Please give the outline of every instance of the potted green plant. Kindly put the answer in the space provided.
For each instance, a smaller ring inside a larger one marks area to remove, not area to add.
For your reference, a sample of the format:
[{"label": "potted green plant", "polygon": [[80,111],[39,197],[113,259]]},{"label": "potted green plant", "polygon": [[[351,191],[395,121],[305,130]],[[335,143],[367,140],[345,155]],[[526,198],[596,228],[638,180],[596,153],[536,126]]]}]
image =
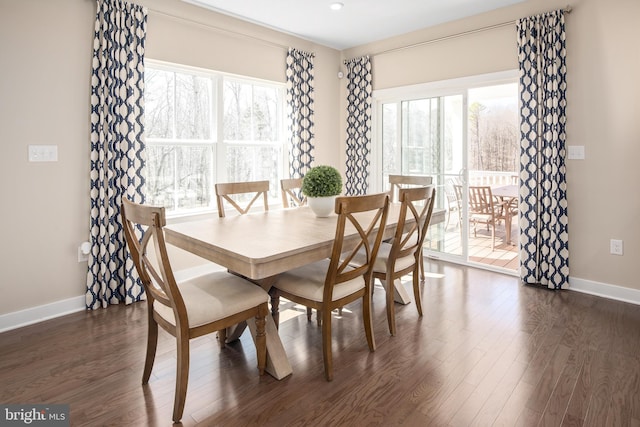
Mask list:
[{"label": "potted green plant", "polygon": [[303,194],[307,196],[309,208],[319,217],[327,217],[334,211],[335,203],[335,197],[339,195],[342,191],[342,178],[338,170],[332,166],[322,165],[313,167],[304,175],[301,190]]}]

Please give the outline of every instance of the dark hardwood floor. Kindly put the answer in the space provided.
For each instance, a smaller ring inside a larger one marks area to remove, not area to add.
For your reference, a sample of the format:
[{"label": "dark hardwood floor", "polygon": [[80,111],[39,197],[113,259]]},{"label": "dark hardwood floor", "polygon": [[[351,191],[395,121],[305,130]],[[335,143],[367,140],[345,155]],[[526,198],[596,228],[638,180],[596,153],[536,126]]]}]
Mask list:
[{"label": "dark hardwood floor", "polygon": [[[254,345],[247,334],[221,351],[214,335],[192,340],[190,377],[183,424],[209,426],[536,426],[640,426],[640,307],[569,291],[555,292],[521,285],[514,277],[427,260],[429,272],[423,295],[424,318],[418,318],[415,305],[397,306],[397,337],[389,337],[384,309],[384,291],[377,286],[374,296],[374,315],[377,350],[370,354],[365,340],[358,304],[345,307],[342,317],[334,316],[334,382],[324,381],[321,351],[321,333],[315,322],[307,323],[304,309],[283,301],[280,331],[294,374],[281,381],[257,374]],[[71,315],[0,334],[0,403],[63,403],[71,405],[71,426],[170,426],[175,376],[175,345],[172,337],[162,331],[153,375],[147,387],[141,385],[146,335],[145,303]]]}]

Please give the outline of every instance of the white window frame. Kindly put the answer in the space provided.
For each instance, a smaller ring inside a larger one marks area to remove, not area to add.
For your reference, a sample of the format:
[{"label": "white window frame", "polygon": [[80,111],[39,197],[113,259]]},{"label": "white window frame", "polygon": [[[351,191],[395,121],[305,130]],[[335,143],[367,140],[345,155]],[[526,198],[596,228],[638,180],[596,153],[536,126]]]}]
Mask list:
[{"label": "white window frame", "polygon": [[[199,140],[173,138],[169,139],[146,137],[146,146],[153,145],[183,146],[194,147],[213,146],[213,160],[214,170],[213,181],[210,186],[213,192],[215,182],[227,182],[226,176],[227,172],[225,161],[226,149],[236,146],[271,147],[281,148],[280,170],[278,170],[278,180],[288,176],[288,161],[289,151],[287,133],[285,125],[285,106],[286,84],[245,76],[194,67],[190,66],[151,59],[145,59],[146,67],[171,72],[191,74],[212,79],[212,89],[210,122],[211,138]],[[277,123],[279,139],[273,142],[257,141],[232,141],[224,140],[224,104],[223,93],[224,85],[226,80],[232,80],[247,84],[273,88],[279,91],[280,102],[277,108],[278,121]],[[211,194],[212,206],[189,209],[178,209],[167,211],[167,218],[175,218],[196,216],[206,214],[217,213],[217,207],[215,201],[215,194]],[[268,199],[270,207],[280,207],[279,185],[275,188],[271,188],[271,192],[277,193]],[[174,122],[173,130],[177,129]]]}]

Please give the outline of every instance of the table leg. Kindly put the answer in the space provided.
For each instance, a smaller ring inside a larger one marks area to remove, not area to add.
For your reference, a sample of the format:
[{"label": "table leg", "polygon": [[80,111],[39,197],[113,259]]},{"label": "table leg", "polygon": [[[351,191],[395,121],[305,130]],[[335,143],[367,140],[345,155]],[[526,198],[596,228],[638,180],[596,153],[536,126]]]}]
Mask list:
[{"label": "table leg", "polygon": [[[271,316],[267,316],[265,325],[267,350],[267,360],[266,371],[279,381],[292,373],[292,369],[281,341],[274,321]],[[255,319],[249,319],[246,323],[251,331],[251,335],[255,343],[255,336],[256,332]]]},{"label": "table leg", "polygon": [[[396,279],[394,282],[394,301],[400,304],[405,305],[411,303],[411,298],[409,294],[406,290],[400,279]],[[386,280],[381,280],[383,287],[387,290]]]},{"label": "table leg", "polygon": [[[277,329],[273,316],[269,315],[266,318],[265,326],[267,353],[266,367],[265,370],[276,379],[280,380],[293,373]],[[238,339],[247,327],[250,329],[252,338],[255,341],[256,332],[255,319],[252,318],[240,323],[234,327],[227,330],[227,342]],[[270,289],[276,278],[275,276],[259,280],[250,280],[267,291]]]}]

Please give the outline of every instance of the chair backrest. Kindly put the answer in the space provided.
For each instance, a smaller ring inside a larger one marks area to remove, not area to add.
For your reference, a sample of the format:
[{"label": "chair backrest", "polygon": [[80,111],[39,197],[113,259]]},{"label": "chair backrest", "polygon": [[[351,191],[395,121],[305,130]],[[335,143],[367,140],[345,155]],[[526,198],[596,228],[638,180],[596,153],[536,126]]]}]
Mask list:
[{"label": "chair backrest", "polygon": [[[338,216],[336,231],[329,268],[326,277],[323,297],[326,302],[332,300],[334,286],[364,275],[366,280],[366,286],[370,286],[372,267],[385,231],[387,220],[389,204],[389,197],[387,193],[379,193],[370,195],[358,196],[344,196],[336,198],[335,212]],[[366,255],[366,262],[355,268],[351,267],[350,263],[362,247]],[[358,233],[356,239],[345,241],[345,231],[355,229]]]},{"label": "chair backrest", "polygon": [[[460,204],[462,199],[461,200],[462,194],[458,195],[459,191],[461,194],[461,186],[457,182],[451,179],[445,183],[444,188],[445,194],[449,208],[450,209],[459,209],[461,208]],[[456,190],[456,184],[460,188]]]},{"label": "chair backrest", "polygon": [[[240,182],[228,183],[221,183],[215,184],[215,188],[219,217],[225,217],[224,201],[226,200],[229,203],[241,214],[246,214],[256,200],[262,196],[263,200],[264,210],[268,212],[268,203],[269,181],[263,181]],[[247,196],[250,197],[253,196],[248,203],[243,207],[239,204],[242,199],[246,200]],[[248,195],[243,198],[239,196],[246,195]]]},{"label": "chair backrest", "polygon": [[463,190],[462,185],[457,183],[453,183],[453,187],[456,199],[457,199],[458,208],[459,208],[461,212],[462,210]]},{"label": "chair backrest", "polygon": [[492,194],[491,187],[487,186],[469,186],[469,191],[468,195],[469,201],[469,213],[479,215],[489,215],[493,216],[496,212],[495,211],[496,204]]},{"label": "chair backrest", "polygon": [[[123,198],[121,209],[121,214],[126,241],[137,271],[144,288],[149,308],[152,312],[153,301],[156,301],[173,309],[177,328],[181,325],[188,326],[186,310],[182,296],[179,291],[169,260],[166,247],[163,228],[166,224],[165,207],[155,207],[138,204]],[[154,248],[154,257],[149,257],[148,252],[151,241]],[[142,234],[139,240],[136,230]]]},{"label": "chair backrest", "polygon": [[416,175],[389,175],[389,180],[390,188],[389,193],[392,201],[399,201],[398,195],[401,188],[409,188],[419,186],[423,187],[432,184],[433,180],[432,176]]},{"label": "chair backrest", "polygon": [[[397,228],[389,255],[389,263],[394,264],[396,259],[414,255],[417,261],[421,254],[421,250],[430,222],[435,200],[435,186],[430,185],[425,187],[421,187],[401,189],[399,195],[401,205]],[[415,222],[410,225],[409,229],[404,229],[408,218]]]},{"label": "chair backrest", "polygon": [[282,202],[284,208],[288,208],[292,206],[297,207],[306,205],[307,200],[306,196],[303,195],[300,190],[302,186],[303,178],[293,178],[291,179],[281,179],[280,181]]}]

